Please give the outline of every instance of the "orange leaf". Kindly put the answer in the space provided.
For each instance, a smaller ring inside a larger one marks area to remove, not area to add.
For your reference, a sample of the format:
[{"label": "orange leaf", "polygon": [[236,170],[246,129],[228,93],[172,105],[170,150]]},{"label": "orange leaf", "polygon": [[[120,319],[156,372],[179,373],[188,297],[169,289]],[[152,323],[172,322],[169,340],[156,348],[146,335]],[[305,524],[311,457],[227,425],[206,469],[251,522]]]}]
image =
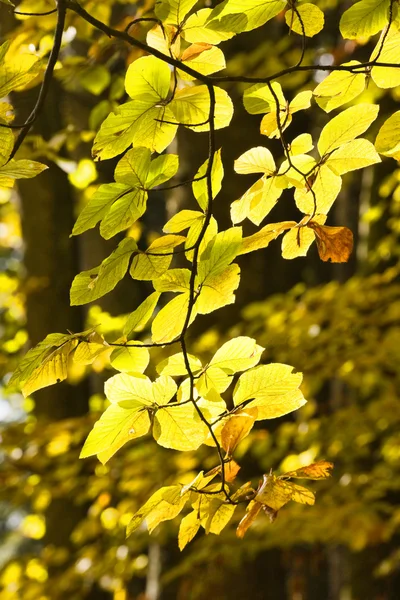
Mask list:
[{"label": "orange leaf", "polygon": [[209,44],[205,43],[196,43],[189,46],[182,54],[180,58],[181,61],[185,61],[192,60],[197,57],[204,52],[212,48],[213,46]]},{"label": "orange leaf", "polygon": [[315,480],[327,478],[331,475],[330,471],[333,467],[333,463],[321,460],[317,462],[293,471],[288,472],[280,476],[282,478],[298,478],[311,479]]},{"label": "orange leaf", "polygon": [[236,532],[237,537],[243,538],[249,528],[256,518],[262,506],[260,502],[251,501],[247,507],[245,516],[243,517],[238,526]]},{"label": "orange leaf", "polygon": [[306,226],[310,228],[315,232],[316,241],[320,258],[324,261],[330,260],[335,263],[347,262],[351,254],[353,247],[353,235],[350,229],[346,227],[333,227],[316,224],[313,220]]},{"label": "orange leaf", "polygon": [[224,426],[221,432],[221,440],[223,449],[227,452],[228,455],[231,455],[241,440],[245,438],[249,433],[253,426],[258,413],[257,409],[246,409],[231,416]]},{"label": "orange leaf", "polygon": [[236,477],[241,467],[233,460],[231,460],[227,463],[225,463],[225,480],[228,482],[232,482]]}]

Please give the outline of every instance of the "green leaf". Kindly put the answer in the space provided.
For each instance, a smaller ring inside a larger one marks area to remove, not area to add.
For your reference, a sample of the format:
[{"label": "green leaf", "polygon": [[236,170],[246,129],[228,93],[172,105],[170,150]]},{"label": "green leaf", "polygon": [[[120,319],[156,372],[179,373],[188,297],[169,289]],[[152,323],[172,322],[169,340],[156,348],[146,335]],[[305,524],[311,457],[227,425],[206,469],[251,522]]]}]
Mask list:
[{"label": "green leaf", "polygon": [[78,235],[94,227],[102,220],[109,210],[114,202],[123,196],[131,192],[130,186],[119,183],[112,183],[100,185],[83,209],[79,215],[72,232],[72,235]]},{"label": "green leaf", "polygon": [[110,357],[110,361],[112,366],[119,371],[126,372],[132,372],[143,373],[149,364],[150,356],[147,348],[143,348],[131,346],[130,348],[128,345],[124,347],[114,349]]},{"label": "green leaf", "polygon": [[357,137],[366,131],[371,124],[377,117],[379,110],[379,106],[372,104],[359,104],[345,110],[328,122],[322,130],[318,143],[318,149],[321,157]]},{"label": "green leaf", "polygon": [[85,458],[97,454],[100,461],[104,464],[127,442],[147,434],[150,427],[150,419],[147,409],[139,408],[132,409],[124,408],[117,404],[111,404],[106,410],[100,418],[95,424],[87,439],[81,451],[80,458]]},{"label": "green leaf", "polygon": [[132,261],[130,272],[132,278],[139,280],[151,280],[158,279],[171,265],[173,249],[177,246],[181,244],[186,240],[183,236],[173,235],[166,235],[158,238],[151,244],[147,250],[136,255]]},{"label": "green leaf", "polygon": [[214,8],[209,18],[208,26],[217,31],[241,32],[246,31],[250,31],[261,26],[281,12],[286,5],[285,0],[267,0],[261,3],[257,0],[225,0]]},{"label": "green leaf", "polygon": [[109,209],[103,218],[100,227],[100,233],[105,239],[109,239],[118,233],[128,228],[140,218],[144,213],[146,209],[147,197],[147,193],[139,188],[134,188],[121,194],[115,201]]},{"label": "green leaf", "polygon": [[[272,111],[270,110],[276,111],[276,102],[273,95],[270,90],[269,86],[265,84],[260,83],[251,86],[245,90],[243,97],[243,102],[246,110],[251,114],[262,114]],[[278,98],[279,104],[281,109],[286,108],[287,104],[282,91],[281,85],[277,82],[273,82],[271,86]]]},{"label": "green leaf", "polygon": [[391,0],[363,0],[356,3],[343,13],[340,22],[340,30],[344,38],[350,39],[365,38],[372,36],[382,30],[388,22],[388,11]]},{"label": "green leaf", "polygon": [[153,292],[139,305],[137,309],[130,314],[124,328],[123,332],[125,336],[128,336],[134,332],[141,332],[145,327],[152,316],[157,305],[160,295],[158,292]]},{"label": "green leaf", "polygon": [[179,164],[179,158],[177,155],[169,154],[165,154],[156,158],[151,162],[147,178],[145,185],[147,190],[153,188],[161,184],[175,176],[178,170]]},{"label": "green leaf", "polygon": [[234,405],[238,406],[246,402],[246,408],[257,408],[258,411],[257,420],[276,418],[282,416],[299,408],[306,402],[302,394],[299,389],[302,379],[302,373],[293,373],[293,367],[283,364],[275,363],[277,364],[264,365],[256,367],[248,371],[241,375],[235,387],[233,394]]},{"label": "green leaf", "polygon": [[209,278],[218,273],[232,262],[236,257],[240,248],[242,240],[242,227],[233,227],[217,234],[208,244],[198,264],[198,280],[201,285]]},{"label": "green leaf", "polygon": [[157,411],[154,419],[153,434],[158,444],[164,447],[182,451],[196,450],[206,439],[208,432],[206,425],[201,420],[195,408],[192,403],[182,404],[177,403],[165,408],[161,408]]},{"label": "green leaf", "polygon": [[[194,181],[192,185],[193,193],[201,209],[205,211],[208,205],[208,190],[207,179],[205,176],[207,172],[209,160],[207,159],[199,169],[194,178],[200,180]],[[211,180],[212,196],[213,200],[217,196],[221,189],[224,175],[224,170],[221,158],[221,150],[218,150],[214,155],[211,173]]]},{"label": "green leaf", "polygon": [[72,284],[70,293],[71,305],[76,305],[85,304],[103,296],[112,290],[116,285],[126,274],[131,256],[137,249],[136,242],[131,238],[125,238],[118,246],[114,252],[97,267],[88,271],[84,271],[75,277]]},{"label": "green leaf", "polygon": [[187,269],[170,269],[159,278],[153,282],[154,288],[159,292],[188,292],[190,288],[190,282],[191,272]]},{"label": "green leaf", "polygon": [[181,24],[188,13],[194,6],[198,0],[157,0],[155,8],[155,13],[158,19],[162,21],[164,25],[168,24],[177,25]]},{"label": "green leaf", "polygon": [[151,153],[149,149],[144,147],[139,147],[131,149],[127,152],[118,163],[115,169],[115,178],[116,182],[128,185],[132,188],[137,187],[145,188],[146,182],[149,172],[151,161]]},{"label": "green leaf", "polygon": [[130,65],[127,72],[125,83],[126,91],[134,100],[119,107],[105,119],[95,139],[93,150],[93,156],[103,160],[120,154],[130,145],[147,147],[152,151],[162,152],[170,143],[176,134],[177,126],[161,122],[164,120],[174,122],[174,116],[169,107],[164,104],[169,94],[171,81],[171,73],[167,64],[152,56],[140,57]]}]

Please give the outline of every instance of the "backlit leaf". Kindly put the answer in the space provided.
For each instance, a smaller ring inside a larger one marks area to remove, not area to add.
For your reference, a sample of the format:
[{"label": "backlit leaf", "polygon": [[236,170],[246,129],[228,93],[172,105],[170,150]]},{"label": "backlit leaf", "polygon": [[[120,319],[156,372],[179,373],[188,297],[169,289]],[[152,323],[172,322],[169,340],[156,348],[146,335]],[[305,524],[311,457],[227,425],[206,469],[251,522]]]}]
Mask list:
[{"label": "backlit leaf", "polygon": [[75,277],[72,284],[70,293],[71,305],[76,305],[85,304],[103,296],[112,290],[116,285],[126,274],[131,256],[136,251],[137,247],[136,242],[131,238],[125,238],[118,246],[114,252],[97,267],[88,271],[84,271]]},{"label": "backlit leaf", "polygon": [[242,538],[244,537],[247,531],[257,517],[263,505],[259,502],[251,501],[247,507],[245,516],[241,520],[237,528],[236,533],[237,537]]},{"label": "backlit leaf", "polygon": [[184,517],[181,522],[178,535],[178,541],[179,549],[182,551],[190,541],[194,538],[200,527],[201,523],[196,510],[194,510]]},{"label": "backlit leaf", "polygon": [[191,402],[187,404],[175,404],[158,410],[154,419],[153,434],[158,444],[164,447],[183,451],[196,450],[204,441],[208,432],[206,425],[201,420],[195,408]]},{"label": "backlit leaf", "polygon": [[114,349],[110,357],[111,364],[116,370],[124,372],[135,372],[142,373],[148,366],[150,358],[149,352],[147,348],[135,347],[129,347],[128,345],[124,347]]},{"label": "backlit leaf", "polygon": [[331,474],[330,472],[333,467],[333,463],[322,460],[307,466],[283,474],[281,477],[288,478],[299,478],[316,480],[320,479],[324,479],[330,476]]},{"label": "backlit leaf", "polygon": [[392,157],[397,160],[400,160],[400,111],[397,111],[387,119],[379,130],[375,143],[376,150],[381,154]]},{"label": "backlit leaf", "polygon": [[356,3],[343,13],[340,22],[340,30],[344,38],[352,39],[369,37],[379,32],[384,28],[388,21],[388,11],[391,0],[362,0]]},{"label": "backlit leaf", "polygon": [[128,336],[134,332],[139,332],[143,330],[152,316],[158,302],[160,295],[158,292],[153,292],[139,305],[137,309],[130,314],[123,330],[124,335]]},{"label": "backlit leaf", "polygon": [[379,110],[379,106],[372,104],[359,104],[345,110],[335,117],[331,119],[323,129],[318,142],[318,149],[321,157],[357,137],[366,131],[371,124],[377,117]]},{"label": "backlit leaf", "polygon": [[221,436],[222,446],[228,455],[231,455],[241,440],[245,438],[250,432],[258,415],[258,410],[254,408],[252,409],[244,409],[230,416],[227,420],[221,432]]},{"label": "backlit leaf", "polygon": [[[319,106],[328,113],[335,109],[352,100],[362,93],[365,89],[366,79],[365,73],[354,73],[346,71],[333,71],[314,89],[313,93]],[[356,66],[360,64],[358,61],[351,61],[341,66]]]},{"label": "backlit leaf", "polygon": [[285,19],[291,30],[301,35],[304,35],[308,37],[312,37],[321,31],[324,25],[324,13],[316,5],[309,3],[303,3],[296,6],[297,11],[290,9],[285,14]]},{"label": "backlit leaf", "polygon": [[[208,187],[206,175],[209,161],[208,158],[199,169],[194,178],[200,180],[194,181],[192,185],[193,193],[201,209],[206,210],[208,203]],[[215,198],[221,189],[224,172],[221,156],[221,150],[218,150],[214,155],[211,176],[211,186],[213,199]]]},{"label": "backlit leaf", "polygon": [[324,261],[330,260],[331,262],[338,263],[346,262],[349,260],[353,247],[353,235],[350,229],[346,227],[331,227],[317,224],[311,221],[308,226],[314,230],[319,254],[320,258]]}]

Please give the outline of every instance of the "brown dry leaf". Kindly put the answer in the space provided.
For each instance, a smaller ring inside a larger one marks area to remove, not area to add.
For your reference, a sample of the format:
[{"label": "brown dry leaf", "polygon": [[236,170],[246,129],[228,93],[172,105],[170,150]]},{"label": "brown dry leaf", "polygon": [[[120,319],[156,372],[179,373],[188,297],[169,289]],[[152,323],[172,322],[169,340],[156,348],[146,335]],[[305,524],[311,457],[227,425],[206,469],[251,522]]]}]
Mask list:
[{"label": "brown dry leaf", "polygon": [[330,470],[333,469],[333,463],[322,460],[309,465],[293,471],[288,472],[279,477],[284,478],[298,478],[311,479],[315,480],[327,478],[331,475]]},{"label": "brown dry leaf", "polygon": [[261,503],[255,501],[251,501],[247,507],[245,516],[243,517],[238,526],[236,532],[237,537],[243,538],[246,533],[248,529],[252,524],[258,515],[262,507]]},{"label": "brown dry leaf", "polygon": [[317,245],[320,258],[324,261],[330,260],[334,263],[342,263],[348,261],[353,249],[353,235],[350,229],[346,227],[333,227],[316,224],[313,220],[306,226],[314,230]]},{"label": "brown dry leaf", "polygon": [[230,482],[234,481],[241,467],[233,460],[231,460],[227,463],[225,463],[225,481]]},{"label": "brown dry leaf", "polygon": [[196,43],[189,46],[182,54],[180,58],[181,61],[185,61],[192,60],[200,55],[204,52],[212,48],[213,46],[209,44],[205,43]]},{"label": "brown dry leaf", "polygon": [[224,426],[221,432],[221,440],[222,446],[228,455],[231,455],[241,440],[247,436],[251,430],[258,415],[258,409],[246,409],[231,416]]}]

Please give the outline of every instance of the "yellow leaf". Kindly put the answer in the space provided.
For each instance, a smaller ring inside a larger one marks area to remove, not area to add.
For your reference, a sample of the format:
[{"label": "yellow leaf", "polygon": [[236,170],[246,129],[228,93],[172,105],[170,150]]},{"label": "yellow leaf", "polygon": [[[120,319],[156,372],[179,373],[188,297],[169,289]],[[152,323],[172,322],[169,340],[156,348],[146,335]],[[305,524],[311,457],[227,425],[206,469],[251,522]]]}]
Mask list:
[{"label": "yellow leaf", "polygon": [[[159,311],[153,321],[152,326],[152,333],[153,341],[157,343],[162,343],[169,342],[180,336],[185,322],[189,304],[189,293],[183,293],[174,298]],[[193,308],[189,324],[193,322],[197,312],[196,305]]]},{"label": "yellow leaf", "polygon": [[154,419],[153,432],[154,437],[158,444],[164,447],[182,451],[197,450],[207,437],[208,430],[205,424],[201,420],[195,408],[192,403],[182,404],[177,403],[160,409],[156,412]]},{"label": "yellow leaf", "polygon": [[127,409],[140,408],[144,406],[151,406],[153,402],[152,385],[150,379],[144,375],[138,374],[134,376],[126,373],[122,373],[114,376],[107,380],[105,384],[105,394],[108,400],[114,404],[119,404]]},{"label": "yellow leaf", "polygon": [[300,227],[296,226],[289,230],[285,235],[282,241],[282,256],[286,259],[293,259],[302,256],[306,256],[309,249],[315,238],[315,237],[312,231],[305,227]]},{"label": "yellow leaf", "polygon": [[[226,65],[224,53],[218,48],[207,43],[199,42],[201,43],[194,44],[185,50],[180,59],[183,63],[200,73],[204,75],[209,75],[219,71],[225,69]],[[192,80],[195,78],[180,70],[178,70],[180,77],[185,80]]]},{"label": "yellow leaf", "polygon": [[[344,71],[333,71],[314,89],[313,93],[319,106],[327,112],[331,111],[354,99],[364,91],[366,82],[366,77],[365,73],[355,73]],[[360,65],[359,61],[350,61],[340,66],[355,66]]]},{"label": "yellow leaf", "polygon": [[126,346],[119,348],[115,348],[111,354],[110,361],[112,366],[119,371],[126,372],[133,372],[142,373],[148,366],[150,358],[149,352],[147,348],[133,347]]},{"label": "yellow leaf", "polygon": [[212,8],[204,8],[189,16],[183,25],[181,36],[187,41],[193,43],[198,43],[202,42],[216,45],[223,41],[227,40],[233,37],[235,33],[231,32],[217,31],[207,27],[207,22],[212,12]]},{"label": "yellow leaf", "polygon": [[221,432],[222,447],[228,455],[232,455],[237,446],[250,432],[258,415],[258,410],[254,408],[244,409],[230,416],[227,420]]},{"label": "yellow leaf", "polygon": [[201,523],[200,519],[198,517],[197,511],[193,510],[193,511],[184,517],[181,522],[178,535],[178,541],[179,549],[182,551],[190,541],[194,538],[200,527]]},{"label": "yellow leaf", "polygon": [[97,454],[100,461],[104,464],[126,443],[131,440],[146,435],[150,427],[150,418],[147,410],[142,408],[137,408],[131,409],[122,407],[118,404],[111,404],[106,410],[100,418],[95,424],[86,441],[80,454],[80,458],[85,458]]},{"label": "yellow leaf", "polygon": [[[378,87],[385,89],[392,88],[400,85],[400,75],[399,71],[400,63],[400,33],[399,24],[393,23],[385,39],[382,51],[379,56],[379,62],[397,65],[397,67],[372,67],[371,74],[373,80]],[[382,44],[382,38],[385,32],[383,32],[380,40],[371,56],[370,61],[374,60],[381,48]]]},{"label": "yellow leaf", "polygon": [[[328,213],[339,193],[342,185],[341,177],[335,173],[333,169],[329,168],[328,164],[329,158],[328,161],[320,166],[311,177],[307,179],[308,184],[306,188],[304,180],[303,187],[297,187],[294,196],[297,208],[305,214],[324,214]],[[308,187],[311,183],[313,194]],[[343,147],[337,151],[340,152]]]},{"label": "yellow leaf", "polygon": [[263,476],[263,482],[255,498],[255,501],[267,506],[276,511],[280,510],[287,503],[292,500],[299,503],[313,505],[315,501],[315,495],[309,490],[301,486],[282,480],[272,474]]},{"label": "yellow leaf", "polygon": [[233,264],[220,271],[208,276],[201,284],[201,288],[200,293],[196,301],[195,307],[199,314],[207,314],[222,307],[235,302],[235,297],[234,292],[239,285],[240,273],[239,265]]},{"label": "yellow leaf", "polygon": [[193,8],[197,0],[160,0],[156,3],[155,10],[156,17],[162,21],[163,21],[163,24],[167,24],[180,25],[184,20],[189,11]]},{"label": "yellow leaf", "polygon": [[318,149],[321,156],[333,151],[340,146],[352,140],[365,132],[378,115],[379,109],[379,105],[369,104],[359,104],[345,110],[335,117],[331,119],[323,129],[320,136],[318,144]]},{"label": "yellow leaf", "polygon": [[243,238],[239,255],[245,254],[259,249],[266,248],[272,240],[276,239],[280,235],[286,230],[293,228],[297,223],[293,221],[288,221],[286,222],[269,224],[267,225],[251,236]]},{"label": "yellow leaf", "polygon": [[367,38],[377,33],[384,28],[388,21],[388,13],[390,0],[363,0],[356,3],[343,13],[340,22],[340,30],[344,38],[352,39],[361,38]]},{"label": "yellow leaf", "polygon": [[181,496],[181,485],[174,485],[161,488],[156,491],[142,507],[136,513],[128,525],[127,530],[127,536],[131,535],[142,523],[146,519],[150,530],[153,530],[160,522],[173,519],[179,514],[184,507],[188,498],[187,495]]},{"label": "yellow leaf", "polygon": [[246,336],[239,336],[228,341],[221,346],[214,355],[209,364],[209,367],[217,367],[229,373],[234,373],[246,370],[257,365],[261,358],[261,355],[264,350],[261,346],[257,345],[256,340]]},{"label": "yellow leaf", "polygon": [[376,150],[381,154],[392,157],[397,160],[400,160],[400,111],[397,111],[386,120],[380,129],[375,142]]},{"label": "yellow leaf", "polygon": [[269,175],[273,175],[276,169],[275,161],[271,153],[267,148],[258,146],[260,147],[251,148],[234,161],[234,168],[236,172],[240,174],[261,173]]},{"label": "yellow leaf", "polygon": [[69,357],[78,344],[78,340],[73,339],[63,344],[59,347],[55,349],[43,359],[42,363],[33,372],[30,377],[23,382],[22,387],[22,392],[25,398],[35,391],[62,381],[66,379],[68,374],[67,367],[69,361]]},{"label": "yellow leaf", "polygon": [[288,10],[285,14],[286,22],[290,28],[292,30],[301,35],[304,35],[308,37],[312,37],[321,31],[324,25],[324,13],[316,5],[309,3],[303,3],[297,6],[296,5],[297,12],[292,9]]},{"label": "yellow leaf", "polygon": [[[210,109],[210,99],[207,86],[203,85],[187,87],[178,91],[169,106],[174,115],[177,122],[197,132],[208,131],[209,127],[208,121]],[[215,87],[215,116],[214,120],[216,129],[227,127],[232,119],[233,111],[233,105],[231,100],[226,91],[218,87]]]},{"label": "yellow leaf", "polygon": [[[351,141],[334,151],[328,158],[325,164],[337,175],[341,175],[347,172],[369,166],[381,162],[381,160],[372,143],[365,139],[361,138]],[[325,212],[319,208],[318,208],[318,212]]]},{"label": "yellow leaf", "polygon": [[303,133],[305,134],[301,134],[295,138],[293,140],[290,144],[290,148],[289,149],[292,156],[296,156],[297,155],[306,153],[313,149],[313,143],[311,135],[307,133]]},{"label": "yellow leaf", "polygon": [[[157,366],[157,373],[165,375],[179,376],[188,375],[187,370],[185,362],[183,353],[181,352],[176,354],[175,354],[160,362]],[[202,364],[200,360],[196,357],[188,353],[188,358],[190,367],[193,373],[196,373],[202,369]]]},{"label": "yellow leaf", "polygon": [[177,233],[189,228],[197,221],[203,222],[205,216],[199,211],[187,210],[185,209],[177,213],[167,222],[163,228],[164,233]]},{"label": "yellow leaf", "polygon": [[284,364],[276,363],[277,364],[264,365],[256,367],[246,372],[240,376],[233,393],[233,402],[236,407],[246,402],[246,410],[250,408],[257,408],[258,412],[256,420],[270,419],[279,417],[289,413],[303,406],[306,402],[299,388],[302,380],[302,373],[293,373],[293,367]]},{"label": "yellow leaf", "polygon": [[160,292],[153,292],[139,305],[137,309],[130,314],[123,330],[124,335],[127,336],[134,332],[142,332],[153,313],[160,297]]}]

